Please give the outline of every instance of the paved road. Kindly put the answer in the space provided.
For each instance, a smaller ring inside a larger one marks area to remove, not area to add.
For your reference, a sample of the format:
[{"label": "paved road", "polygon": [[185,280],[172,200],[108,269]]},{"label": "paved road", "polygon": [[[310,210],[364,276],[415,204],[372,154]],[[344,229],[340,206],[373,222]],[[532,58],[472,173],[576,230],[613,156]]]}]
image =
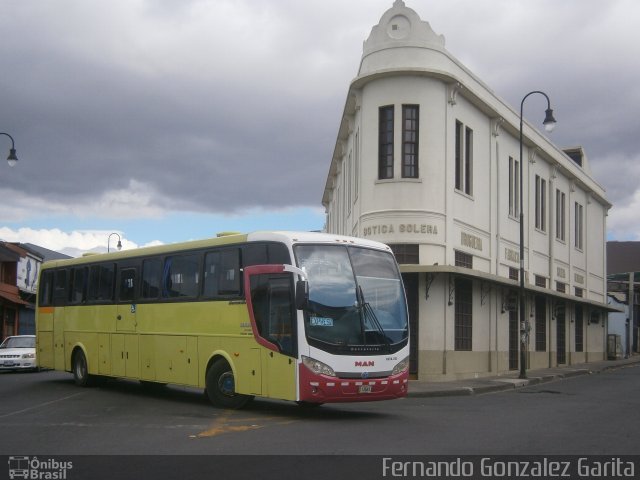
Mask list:
[{"label": "paved road", "polygon": [[200,391],[175,387],[148,390],[136,382],[111,381],[99,388],[82,389],[75,386],[70,375],[57,372],[0,374],[0,455],[29,455],[35,453],[54,455],[99,454],[373,454],[377,455],[474,454],[640,454],[640,366],[632,366],[596,375],[572,378],[512,391],[466,397],[415,398],[389,402],[324,406],[307,410],[288,402],[256,401],[242,411],[219,410],[209,405]]}]

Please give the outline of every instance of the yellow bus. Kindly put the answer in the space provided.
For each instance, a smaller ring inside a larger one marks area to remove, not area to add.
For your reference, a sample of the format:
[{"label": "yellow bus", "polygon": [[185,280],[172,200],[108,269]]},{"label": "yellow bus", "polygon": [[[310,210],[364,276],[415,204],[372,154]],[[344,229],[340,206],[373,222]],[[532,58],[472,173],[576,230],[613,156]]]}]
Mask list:
[{"label": "yellow bus", "polygon": [[389,247],[372,241],[320,233],[298,232],[257,232],[244,235],[234,234],[206,240],[96,255],[44,263],[40,273],[37,309],[37,353],[40,367],[71,372],[78,386],[88,386],[104,376],[203,388],[213,404],[225,408],[240,408],[255,396],[295,401],[306,404],[394,399],[406,396],[408,383],[409,341],[407,305],[399,269]]}]

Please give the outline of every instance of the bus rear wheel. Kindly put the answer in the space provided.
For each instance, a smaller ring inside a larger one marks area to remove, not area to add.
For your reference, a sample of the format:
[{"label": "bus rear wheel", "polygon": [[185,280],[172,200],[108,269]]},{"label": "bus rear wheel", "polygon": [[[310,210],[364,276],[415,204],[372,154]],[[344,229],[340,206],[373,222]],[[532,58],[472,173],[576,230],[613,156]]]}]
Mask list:
[{"label": "bus rear wheel", "polygon": [[72,370],[75,384],[82,387],[87,387],[92,385],[92,376],[88,372],[88,366],[85,354],[82,350],[78,349],[74,354],[72,360]]},{"label": "bus rear wheel", "polygon": [[206,393],[209,400],[216,406],[229,409],[239,409],[246,405],[254,397],[249,395],[237,394],[235,391],[235,381],[232,369],[226,361],[221,360],[214,363],[207,372],[206,379]]}]

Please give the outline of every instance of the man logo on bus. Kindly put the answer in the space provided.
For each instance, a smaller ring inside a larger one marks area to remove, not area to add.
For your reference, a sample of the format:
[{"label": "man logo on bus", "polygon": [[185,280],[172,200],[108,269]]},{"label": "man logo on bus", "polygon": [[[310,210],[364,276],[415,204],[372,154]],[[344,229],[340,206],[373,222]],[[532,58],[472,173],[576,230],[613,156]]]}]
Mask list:
[{"label": "man logo on bus", "polygon": [[368,360],[370,361],[355,361],[355,366],[358,367],[373,367],[375,364],[376,363],[372,360]]}]

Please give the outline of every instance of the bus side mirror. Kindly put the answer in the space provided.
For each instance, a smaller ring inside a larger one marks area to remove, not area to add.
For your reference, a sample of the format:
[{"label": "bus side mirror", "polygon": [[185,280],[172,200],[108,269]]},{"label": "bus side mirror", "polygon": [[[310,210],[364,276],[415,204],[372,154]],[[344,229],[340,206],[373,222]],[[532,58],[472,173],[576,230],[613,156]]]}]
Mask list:
[{"label": "bus side mirror", "polygon": [[309,296],[309,288],[307,280],[298,280],[296,284],[295,301],[296,309],[301,310],[308,308]]}]

